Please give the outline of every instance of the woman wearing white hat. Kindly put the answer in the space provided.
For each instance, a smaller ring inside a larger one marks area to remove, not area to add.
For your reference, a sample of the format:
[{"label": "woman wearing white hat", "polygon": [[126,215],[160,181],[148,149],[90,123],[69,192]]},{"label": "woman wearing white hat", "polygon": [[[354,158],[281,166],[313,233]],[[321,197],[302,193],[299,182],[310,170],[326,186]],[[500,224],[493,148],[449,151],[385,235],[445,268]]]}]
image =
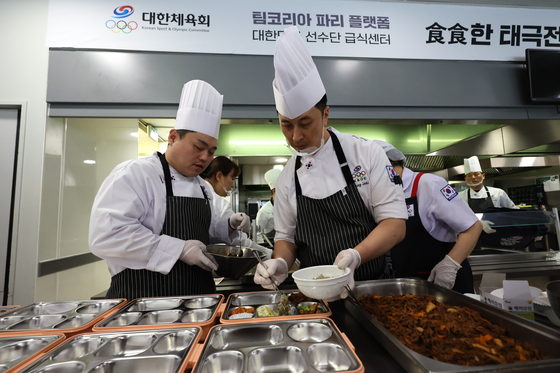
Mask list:
[{"label": "woman wearing white hat", "polygon": [[[272,288],[271,279],[278,283],[284,281],[288,275],[288,269],[298,257],[302,267],[335,264],[342,268],[350,268],[352,275],[349,286],[354,287],[354,280],[367,280],[393,277],[384,254],[395,244],[404,239],[407,214],[401,187],[394,184],[392,168],[382,148],[373,142],[326,127],[329,114],[326,98],[326,92],[316,67],[296,27],[290,27],[278,38],[274,57],[275,73],[273,88],[281,129],[294,155],[288,162],[277,181],[274,214],[276,232],[273,259],[266,262],[267,270],[263,265],[258,265],[254,281],[268,289]],[[345,290],[339,297],[347,296]]]},{"label": "woman wearing white hat", "polygon": [[405,239],[391,249],[392,266],[397,278],[410,277],[417,277],[432,281],[436,284],[463,293],[474,293],[472,271],[467,258],[474,248],[483,227],[476,216],[458,196],[457,192],[442,178],[436,175],[414,172],[404,166],[406,159],[403,153],[387,142],[374,140],[382,146],[395,170],[401,176],[408,213]]},{"label": "woman wearing white hat", "polygon": [[248,231],[250,227],[249,217],[244,214],[235,214],[228,219],[221,218],[219,207],[209,190],[213,187],[198,176],[212,160],[217,144],[223,97],[214,87],[204,81],[194,80],[184,84],[175,126],[169,133],[167,151],[163,154],[157,152],[148,157],[125,162],[118,165],[103,182],[93,204],[90,222],[89,243],[92,252],[107,261],[112,278],[106,297],[131,299],[142,297],[173,296],[215,293],[215,285],[210,271],[217,269],[217,262],[205,251],[211,237],[220,237],[226,242],[239,235],[232,233],[238,228]]},{"label": "woman wearing white hat", "polygon": [[271,169],[265,173],[264,177],[271,190],[272,194],[272,198],[264,205],[261,208],[258,212],[256,217],[256,221],[260,231],[261,235],[267,237],[262,239],[262,242],[269,241],[272,243],[274,242],[275,231],[274,224],[274,216],[273,211],[276,187],[276,182],[282,170],[276,169]]}]

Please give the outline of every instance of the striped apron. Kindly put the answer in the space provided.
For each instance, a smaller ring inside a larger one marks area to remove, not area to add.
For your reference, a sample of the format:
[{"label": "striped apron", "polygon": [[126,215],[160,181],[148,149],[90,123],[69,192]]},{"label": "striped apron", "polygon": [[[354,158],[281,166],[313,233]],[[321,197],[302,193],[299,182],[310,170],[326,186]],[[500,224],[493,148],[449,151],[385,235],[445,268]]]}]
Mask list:
[{"label": "striped apron", "polygon": [[[295,176],[297,211],[297,219],[294,239],[298,249],[298,257],[301,262],[301,267],[333,264],[339,252],[346,249],[355,247],[366,238],[377,225],[364,203],[354,182],[340,143],[335,134],[329,131],[333,142],[334,149],[347,184],[344,189],[323,199],[315,199],[303,196],[297,173],[297,171],[301,166],[301,157],[296,157]],[[358,281],[393,277],[392,272],[387,264],[385,254],[365,263],[355,270],[354,279]]]},{"label": "striped apron", "polygon": [[[167,275],[145,269],[137,270],[127,268],[112,277],[110,287],[105,298],[125,298],[129,300],[142,297],[156,297],[177,296],[216,293],[212,273],[197,266],[191,266],[178,260]],[[211,220],[211,210],[207,194],[203,191],[205,198],[179,197],[173,195],[169,166],[164,155],[158,152],[163,168],[167,194],[165,219],[161,233],[183,240],[198,240],[206,244],[209,244],[209,228]]]}]

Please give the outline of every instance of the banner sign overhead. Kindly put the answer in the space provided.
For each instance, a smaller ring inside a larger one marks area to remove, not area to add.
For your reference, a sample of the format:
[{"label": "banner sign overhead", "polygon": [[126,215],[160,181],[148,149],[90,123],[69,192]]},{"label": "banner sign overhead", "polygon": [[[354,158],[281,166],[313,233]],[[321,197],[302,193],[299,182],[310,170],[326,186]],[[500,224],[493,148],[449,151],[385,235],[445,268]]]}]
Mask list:
[{"label": "banner sign overhead", "polygon": [[371,58],[524,61],[526,48],[560,48],[560,10],[543,9],[490,7],[430,4],[388,3],[369,1],[298,1],[240,0],[182,1],[162,0],[158,1],[138,0],[122,2],[105,0],[91,1],[49,0],[47,46],[51,48],[65,48],[259,55],[273,55],[277,37],[289,26],[296,25],[304,38],[312,56]]}]

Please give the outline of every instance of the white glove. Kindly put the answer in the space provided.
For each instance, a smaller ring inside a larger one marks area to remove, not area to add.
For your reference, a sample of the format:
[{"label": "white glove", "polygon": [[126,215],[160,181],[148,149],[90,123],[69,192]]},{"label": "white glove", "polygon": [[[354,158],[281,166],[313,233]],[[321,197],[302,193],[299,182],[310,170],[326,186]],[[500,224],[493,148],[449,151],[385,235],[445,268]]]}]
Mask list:
[{"label": "white glove", "polygon": [[267,254],[265,258],[263,259],[266,260],[271,259],[271,256],[273,252],[273,249],[267,248],[259,245],[253,241],[250,241],[249,239],[250,244],[249,247],[251,248],[260,250],[266,253]]},{"label": "white glove", "polygon": [[494,223],[490,221],[484,220],[480,220],[483,225],[483,231],[488,234],[494,233],[497,231],[490,227],[490,225],[494,225]]},{"label": "white glove", "polygon": [[263,288],[272,290],[274,287],[271,282],[273,279],[276,285],[280,285],[288,276],[289,269],[286,261],[282,257],[277,259],[270,259],[263,262],[266,268],[261,264],[257,264],[256,272],[254,278],[254,282],[262,286]]},{"label": "white glove", "polygon": [[228,223],[231,229],[236,230],[241,230],[244,232],[248,233],[250,230],[250,220],[249,216],[243,213],[235,213],[229,218]]},{"label": "white glove", "polygon": [[217,270],[218,264],[215,259],[211,255],[206,252],[206,245],[200,241],[196,240],[187,240],[183,248],[183,251],[179,259],[187,264],[192,266],[196,265],[207,271]]},{"label": "white glove", "polygon": [[[357,250],[351,248],[339,252],[335,260],[334,265],[337,265],[339,269],[343,270],[349,267],[350,271],[350,279],[348,284],[351,289],[355,288],[354,273],[355,269],[358,268],[361,262],[361,256]],[[345,298],[348,296],[348,292],[345,288],[340,295],[336,297],[324,300],[328,301],[332,301]]]},{"label": "white glove", "polygon": [[462,268],[462,266],[450,257],[447,254],[444,259],[437,264],[432,270],[428,279],[428,281],[433,282],[437,285],[441,286],[447,289],[452,289],[455,283],[456,278],[458,270]]}]

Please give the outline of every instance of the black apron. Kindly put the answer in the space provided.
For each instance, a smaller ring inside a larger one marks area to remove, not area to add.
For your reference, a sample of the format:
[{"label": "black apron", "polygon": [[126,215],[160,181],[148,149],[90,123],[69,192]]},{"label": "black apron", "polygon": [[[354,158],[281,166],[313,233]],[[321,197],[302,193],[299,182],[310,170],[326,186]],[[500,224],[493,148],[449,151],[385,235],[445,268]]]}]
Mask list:
[{"label": "black apron", "polygon": [[[427,280],[434,266],[444,259],[454,246],[456,242],[443,242],[433,238],[423,226],[419,212],[417,194],[418,184],[423,173],[419,173],[415,177],[410,197],[406,199],[407,210],[413,209],[413,215],[409,215],[406,225],[406,235],[403,241],[396,245],[390,250],[393,269],[397,278],[418,277]],[[463,293],[474,293],[473,277],[471,268],[467,258],[461,263],[462,267],[458,272],[453,290]]]},{"label": "black apron", "polygon": [[[301,166],[301,157],[297,156],[294,174],[295,178],[297,209],[297,219],[294,239],[298,249],[298,257],[301,263],[301,268],[319,265],[331,265],[340,251],[355,247],[366,238],[377,225],[364,203],[354,182],[340,143],[335,134],[329,131],[338,160],[346,181],[347,186],[334,194],[323,199],[315,199],[303,196],[297,173],[297,171]],[[383,278],[392,278],[393,275],[386,263],[385,255],[364,263],[355,270],[354,277],[356,281],[369,280]]]},{"label": "black apron", "polygon": [[[191,266],[178,260],[167,275],[157,272],[146,270],[125,269],[112,277],[110,287],[105,298],[125,298],[130,300],[142,297],[160,297],[205,294],[212,294],[216,291],[212,273],[197,266]],[[208,198],[204,190],[202,190],[205,198],[183,197],[177,197],[173,195],[169,166],[163,154],[157,152],[163,167],[167,193],[166,214],[161,234],[167,235],[184,240],[199,240],[205,244],[209,244],[209,230],[211,219],[211,210]]]},{"label": "black apron", "polygon": [[470,192],[471,194],[471,189],[470,186],[467,192],[468,202],[469,207],[473,210],[474,213],[481,213],[485,212],[488,208],[494,207],[491,196],[487,187],[485,185],[484,187],[485,189],[487,194],[486,198],[475,199],[471,199]]}]

